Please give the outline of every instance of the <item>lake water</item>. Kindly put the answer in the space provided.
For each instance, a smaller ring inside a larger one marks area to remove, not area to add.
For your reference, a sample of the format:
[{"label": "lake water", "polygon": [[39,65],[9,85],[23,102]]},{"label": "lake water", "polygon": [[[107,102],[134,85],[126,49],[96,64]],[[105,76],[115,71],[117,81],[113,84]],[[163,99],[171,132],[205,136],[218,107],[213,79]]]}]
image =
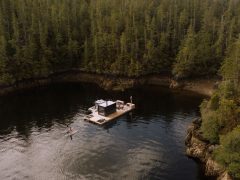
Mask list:
[{"label": "lake water", "polygon": [[[199,164],[192,159],[185,156],[185,150],[184,139],[186,135],[187,127],[195,117],[199,117],[199,106],[203,97],[189,93],[172,92],[168,90],[154,87],[149,87],[134,89],[121,93],[106,92],[92,85],[67,84],[69,85],[54,85],[44,89],[31,91],[16,95],[7,96],[0,98],[0,180],[15,179],[95,179],[161,179],[173,180],[181,179],[185,180],[202,179],[207,179],[203,175]],[[96,99],[121,99],[127,101],[132,94],[136,109],[133,113],[121,117],[112,123],[104,127],[97,126],[84,121],[83,116],[84,112],[91,106]],[[72,141],[66,134],[67,125],[79,131],[74,135]]]}]

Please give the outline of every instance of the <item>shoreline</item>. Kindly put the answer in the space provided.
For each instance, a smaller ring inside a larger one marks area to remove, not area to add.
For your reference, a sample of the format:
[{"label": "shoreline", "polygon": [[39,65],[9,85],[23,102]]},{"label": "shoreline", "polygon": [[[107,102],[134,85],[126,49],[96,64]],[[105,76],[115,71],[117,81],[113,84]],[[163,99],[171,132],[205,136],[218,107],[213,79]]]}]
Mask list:
[{"label": "shoreline", "polygon": [[[190,79],[182,81],[178,81],[172,80],[170,75],[147,75],[135,78],[123,77],[109,76],[83,72],[79,70],[73,70],[71,71],[66,71],[52,74],[47,77],[32,79],[21,81],[15,84],[9,85],[0,85],[0,96],[2,96],[14,93],[23,92],[27,90],[34,89],[40,87],[48,86],[55,83],[59,84],[64,83],[91,83],[97,85],[105,90],[112,91],[123,91],[130,88],[139,87],[147,85],[151,85],[168,88],[175,91],[187,91],[210,97],[213,93],[219,80],[215,79]],[[205,176],[211,176],[218,177],[217,180],[230,180],[228,173],[224,171],[219,169],[218,165],[210,158],[209,149],[214,148],[210,144],[203,140],[199,134],[199,130],[200,126],[199,121],[194,120],[188,129],[185,143],[186,147],[186,154],[190,157],[199,160],[204,166]]]},{"label": "shoreline", "polygon": [[217,145],[213,145],[203,138],[201,134],[200,129],[202,121],[201,118],[197,118],[193,120],[193,121],[189,126],[187,131],[187,135],[185,140],[185,144],[187,148],[186,151],[186,155],[191,158],[199,160],[203,164],[204,170],[205,175],[207,176],[216,178],[218,180],[233,180],[233,179],[225,169],[213,159],[212,154],[214,150],[219,146]]},{"label": "shoreline", "polygon": [[58,83],[92,83],[97,85],[105,90],[116,91],[123,91],[130,88],[138,87],[146,85],[152,85],[165,87],[179,91],[190,91],[198,94],[207,96],[211,96],[215,89],[216,84],[218,83],[218,79],[191,79],[187,80],[179,81],[172,80],[170,75],[162,75],[158,74],[152,75],[146,75],[138,77],[121,77],[106,75],[96,74],[92,73],[88,73],[78,70],[72,70],[68,71],[65,71],[51,74],[47,77],[38,78],[34,78],[20,81],[14,84],[6,85],[0,84],[0,96],[12,93],[19,92],[39,87],[47,86],[51,84]]}]

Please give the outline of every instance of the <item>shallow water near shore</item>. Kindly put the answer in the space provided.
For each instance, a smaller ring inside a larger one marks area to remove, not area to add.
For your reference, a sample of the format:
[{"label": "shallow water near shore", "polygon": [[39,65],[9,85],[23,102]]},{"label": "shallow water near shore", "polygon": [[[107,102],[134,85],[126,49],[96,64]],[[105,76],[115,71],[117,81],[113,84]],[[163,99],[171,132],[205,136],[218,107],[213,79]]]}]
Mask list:
[{"label": "shallow water near shore", "polygon": [[[0,179],[173,179],[190,179],[207,179],[203,175],[200,166],[193,160],[185,156],[185,150],[184,139],[186,135],[187,126],[191,123],[193,119],[199,116],[199,106],[204,97],[187,92],[173,92],[169,90],[152,86],[129,90],[125,92],[106,92],[95,86],[84,84],[68,84],[66,85],[52,85],[44,89],[29,91],[25,93],[3,97],[0,98]],[[97,99],[120,99],[128,102],[131,95],[136,106],[136,110],[132,113],[125,115],[108,125],[103,127],[97,126],[84,121],[83,116],[85,112],[93,103]],[[79,132],[73,135],[73,139],[66,135],[67,124]]]}]

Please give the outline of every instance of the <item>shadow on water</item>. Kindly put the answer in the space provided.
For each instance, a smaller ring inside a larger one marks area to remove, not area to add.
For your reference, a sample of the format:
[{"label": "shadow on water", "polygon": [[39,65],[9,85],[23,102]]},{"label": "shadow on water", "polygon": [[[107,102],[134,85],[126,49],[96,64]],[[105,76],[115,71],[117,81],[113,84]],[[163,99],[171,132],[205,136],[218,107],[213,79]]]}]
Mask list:
[{"label": "shadow on water", "polygon": [[[49,179],[58,177],[61,179],[104,179],[108,178],[117,179],[207,179],[202,173],[200,166],[191,159],[187,158],[184,153],[185,149],[184,142],[187,127],[193,119],[199,115],[199,105],[204,97],[189,92],[185,93],[174,92],[167,89],[152,86],[141,88],[127,90],[126,92],[107,92],[93,85],[87,84],[73,84],[61,85],[57,84],[46,88],[33,90],[25,93],[17,94],[0,98],[0,173],[0,179],[14,179],[17,171],[18,178],[30,177],[26,179],[40,178],[45,179]],[[133,96],[133,100],[136,105],[136,109],[132,112],[121,117],[103,127],[100,127],[83,121],[84,112],[91,106],[96,99],[120,99],[128,102],[130,96]],[[67,125],[79,130],[72,138],[65,133]]]}]

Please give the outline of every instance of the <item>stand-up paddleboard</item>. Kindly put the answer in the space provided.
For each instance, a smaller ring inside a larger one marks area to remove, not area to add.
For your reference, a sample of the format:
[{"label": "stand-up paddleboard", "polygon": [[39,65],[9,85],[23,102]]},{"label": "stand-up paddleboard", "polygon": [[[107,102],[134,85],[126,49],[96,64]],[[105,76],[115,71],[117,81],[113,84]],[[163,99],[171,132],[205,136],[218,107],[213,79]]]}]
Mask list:
[{"label": "stand-up paddleboard", "polygon": [[73,130],[71,131],[67,131],[67,134],[64,136],[71,136],[78,132],[78,130]]}]

